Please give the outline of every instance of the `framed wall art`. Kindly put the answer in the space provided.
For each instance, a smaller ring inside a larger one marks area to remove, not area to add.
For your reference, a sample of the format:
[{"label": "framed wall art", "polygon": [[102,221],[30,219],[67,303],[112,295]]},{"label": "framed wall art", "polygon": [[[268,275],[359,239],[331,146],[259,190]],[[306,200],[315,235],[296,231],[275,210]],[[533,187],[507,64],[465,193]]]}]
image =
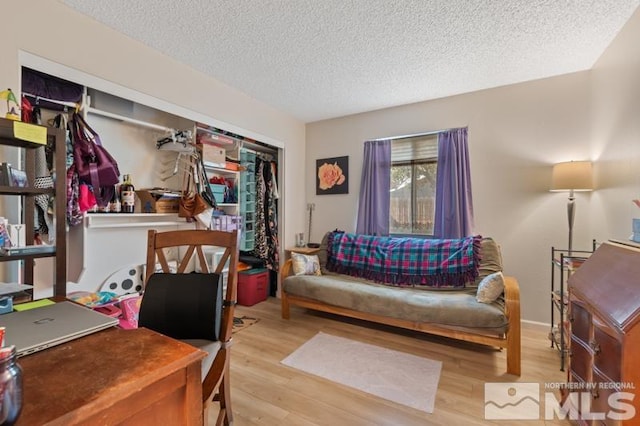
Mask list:
[{"label": "framed wall art", "polygon": [[316,195],[341,194],[348,194],[348,156],[337,157],[321,159],[316,160]]}]

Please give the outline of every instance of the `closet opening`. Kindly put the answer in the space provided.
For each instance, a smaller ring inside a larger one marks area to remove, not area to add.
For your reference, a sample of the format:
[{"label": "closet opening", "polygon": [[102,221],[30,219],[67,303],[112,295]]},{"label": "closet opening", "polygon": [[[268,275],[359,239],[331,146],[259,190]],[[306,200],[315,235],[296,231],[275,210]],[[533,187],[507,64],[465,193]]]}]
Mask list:
[{"label": "closet opening", "polygon": [[[80,96],[69,100],[45,83],[42,92],[32,87],[24,91],[27,99],[40,110],[42,123],[47,124],[57,116],[68,116],[78,110],[100,137],[105,147],[117,161],[121,174],[130,174],[136,188],[164,188],[180,190],[182,181],[182,174],[163,173],[177,164],[178,151],[157,149],[156,142],[176,131],[191,131],[195,143],[200,134],[217,134],[233,140],[231,144],[223,145],[225,162],[241,164],[243,152],[255,152],[256,167],[251,172],[241,169],[231,170],[213,165],[207,168],[207,178],[225,176],[240,187],[246,192],[256,195],[259,188],[267,188],[267,202],[256,199],[255,204],[262,202],[260,211],[246,211],[246,200],[235,199],[223,200],[219,205],[225,216],[244,216],[249,212],[250,230],[243,226],[241,233],[246,241],[253,237],[254,245],[246,244],[242,255],[259,257],[271,274],[270,295],[275,296],[277,287],[277,274],[280,249],[279,236],[283,231],[282,212],[282,169],[284,152],[283,143],[265,138],[266,142],[251,138],[255,134],[170,103],[82,72],[24,52],[20,52],[21,71],[67,82],[79,89]],[[67,254],[68,292],[95,292],[109,290],[120,294],[141,287],[142,273],[146,250],[146,233],[148,229],[164,230],[189,228],[195,225],[171,214],[142,213],[138,204],[135,213],[127,215],[86,213],[80,225],[67,227]],[[44,261],[40,261],[34,279],[34,298],[51,297],[49,281],[51,265]],[[256,182],[243,181],[252,172]],[[263,218],[270,218],[271,226],[260,222]],[[27,82],[23,76],[22,86]]]},{"label": "closet opening", "polygon": [[279,150],[261,142],[218,128],[198,123],[197,128],[204,140],[212,138],[220,143],[230,143],[239,146],[237,158],[227,158],[228,161],[235,162],[241,166],[239,179],[238,198],[239,209],[243,230],[240,241],[240,262],[255,268],[266,268],[269,273],[269,295],[275,297],[277,292],[280,249],[279,227],[280,223],[279,205],[280,191],[278,184],[280,180],[279,161]]}]

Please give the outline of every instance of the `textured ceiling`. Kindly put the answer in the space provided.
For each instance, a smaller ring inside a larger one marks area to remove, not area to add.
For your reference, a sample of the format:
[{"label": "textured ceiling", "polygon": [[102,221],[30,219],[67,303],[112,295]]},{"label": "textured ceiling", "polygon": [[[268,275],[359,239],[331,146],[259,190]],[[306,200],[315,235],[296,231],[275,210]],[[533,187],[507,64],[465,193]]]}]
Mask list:
[{"label": "textured ceiling", "polygon": [[590,69],[640,3],[638,0],[259,0],[58,0],[82,13],[163,53],[246,93],[305,122],[309,122]]}]

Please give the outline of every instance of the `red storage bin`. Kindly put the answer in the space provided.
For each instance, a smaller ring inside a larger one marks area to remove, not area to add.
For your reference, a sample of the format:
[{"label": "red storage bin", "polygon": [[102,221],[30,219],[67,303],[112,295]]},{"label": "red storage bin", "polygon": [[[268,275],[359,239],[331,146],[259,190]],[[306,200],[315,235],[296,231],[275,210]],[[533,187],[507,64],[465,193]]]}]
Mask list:
[{"label": "red storage bin", "polygon": [[237,303],[244,306],[252,306],[267,299],[269,283],[269,275],[267,269],[261,268],[245,270],[238,273],[237,294]]}]

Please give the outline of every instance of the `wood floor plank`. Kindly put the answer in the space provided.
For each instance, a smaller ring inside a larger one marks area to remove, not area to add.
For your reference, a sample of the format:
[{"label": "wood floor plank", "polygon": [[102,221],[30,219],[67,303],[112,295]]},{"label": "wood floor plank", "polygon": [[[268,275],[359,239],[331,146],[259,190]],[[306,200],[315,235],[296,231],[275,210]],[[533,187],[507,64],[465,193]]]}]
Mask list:
[{"label": "wood floor plank", "polygon": [[[231,360],[231,396],[235,425],[355,426],[469,425],[569,425],[569,420],[533,421],[488,421],[484,419],[484,383],[499,382],[531,382],[540,384],[564,382],[565,374],[559,370],[559,358],[557,352],[550,348],[546,330],[524,325],[522,331],[522,377],[517,377],[506,374],[506,352],[474,344],[393,328],[292,307],[290,320],[282,320],[280,314],[280,300],[272,298],[251,307],[237,306],[237,315],[260,318],[259,322],[234,335]],[[433,414],[429,414],[296,370],[279,362],[319,332],[331,334],[443,362]],[[210,425],[217,415],[214,404],[209,413]]]},{"label": "wood floor plank", "polygon": [[281,425],[290,414],[290,413],[277,405],[271,404],[261,399],[252,397],[252,395],[243,391],[241,388],[235,387],[232,393],[234,397],[233,404],[233,410],[236,424],[245,424],[249,425],[258,424],[268,426],[272,425],[277,426]]}]

